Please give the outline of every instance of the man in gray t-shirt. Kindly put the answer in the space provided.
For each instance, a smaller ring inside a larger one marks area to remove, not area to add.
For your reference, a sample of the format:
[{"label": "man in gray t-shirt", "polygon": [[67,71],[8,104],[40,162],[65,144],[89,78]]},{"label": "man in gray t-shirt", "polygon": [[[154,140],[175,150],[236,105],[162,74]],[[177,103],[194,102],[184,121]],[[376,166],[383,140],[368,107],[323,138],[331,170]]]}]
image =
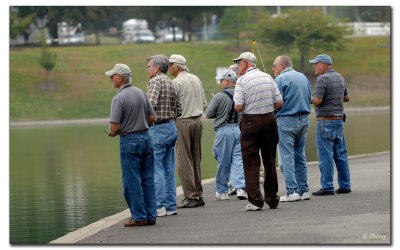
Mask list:
[{"label": "man in gray t-shirt", "polygon": [[243,164],[241,152],[240,137],[240,130],[239,126],[241,119],[241,113],[237,113],[234,108],[233,98],[237,76],[235,72],[231,70],[225,70],[222,75],[216,78],[219,82],[223,91],[213,97],[206,112],[206,117],[209,119],[215,118],[214,125],[216,133],[213,149],[213,155],[218,162],[216,178],[216,200],[228,200],[228,190],[229,192],[228,183],[230,177],[231,179],[231,185],[236,189],[237,197],[239,200],[247,199],[247,194],[245,190],[245,182]]},{"label": "man in gray t-shirt", "polygon": [[[347,150],[344,135],[344,111],[343,102],[349,102],[349,96],[344,79],[340,74],[335,72],[332,67],[332,60],[328,55],[323,54],[308,62],[313,63],[313,68],[317,77],[313,95],[311,100],[314,105],[317,119],[316,140],[319,162],[319,166],[321,173],[321,190],[311,193],[315,196],[330,195],[347,193],[351,192],[350,173],[348,163]],[[334,162],[336,166],[338,174],[338,181],[339,187],[334,193],[334,186],[333,182],[334,172]]]},{"label": "man in gray t-shirt", "polygon": [[112,70],[106,72],[105,74],[110,77],[114,87],[120,89],[112,101],[110,119],[110,130],[108,134],[111,138],[120,135],[120,158],[122,173],[122,180],[124,197],[130,209],[131,217],[128,222],[124,223],[124,227],[132,227],[150,225],[155,225],[157,216],[154,181],[154,168],[153,147],[151,138],[148,132],[149,124],[156,120],[156,115],[149,101],[143,91],[131,85],[131,70],[126,64],[116,64]]}]

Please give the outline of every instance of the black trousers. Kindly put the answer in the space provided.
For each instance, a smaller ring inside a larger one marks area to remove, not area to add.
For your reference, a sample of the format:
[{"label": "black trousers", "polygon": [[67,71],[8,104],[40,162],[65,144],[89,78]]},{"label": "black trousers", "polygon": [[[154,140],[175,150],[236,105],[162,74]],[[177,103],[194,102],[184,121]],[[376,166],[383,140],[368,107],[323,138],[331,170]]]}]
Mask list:
[{"label": "black trousers", "polygon": [[[277,174],[275,161],[276,159],[276,151],[279,138],[276,118],[274,113],[266,113],[268,114],[252,115],[243,115],[241,123],[241,138],[240,136],[246,188],[248,199],[252,204],[259,207],[263,207],[264,201],[272,208],[276,208],[279,202]],[[259,172],[261,160],[259,154],[260,148],[265,170],[264,175],[265,180],[263,185],[265,198],[263,199],[260,189],[259,180]]]}]

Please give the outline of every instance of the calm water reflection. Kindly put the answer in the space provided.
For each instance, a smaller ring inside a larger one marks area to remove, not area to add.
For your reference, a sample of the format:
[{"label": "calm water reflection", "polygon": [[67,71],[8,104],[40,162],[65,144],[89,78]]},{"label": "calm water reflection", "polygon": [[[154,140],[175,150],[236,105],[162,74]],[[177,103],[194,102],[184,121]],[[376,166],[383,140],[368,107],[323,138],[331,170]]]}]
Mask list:
[{"label": "calm water reflection", "polygon": [[[86,126],[52,127],[25,129],[10,129],[10,244],[40,244],[45,243],[107,216],[111,215],[127,208],[122,195],[121,173],[119,162],[119,146],[118,139],[108,138],[103,131],[107,128],[107,124],[100,126]],[[345,126],[345,132],[349,155],[369,153],[390,150],[390,112],[381,112],[376,114],[354,113],[349,114]],[[202,145],[203,149],[202,170],[203,179],[214,177],[216,173],[216,162],[212,156],[212,148],[214,137],[213,125],[212,121],[205,121]],[[306,148],[307,154],[307,161],[317,161],[315,141],[315,119],[310,115],[310,129]],[[181,182],[177,177],[177,186]]]}]

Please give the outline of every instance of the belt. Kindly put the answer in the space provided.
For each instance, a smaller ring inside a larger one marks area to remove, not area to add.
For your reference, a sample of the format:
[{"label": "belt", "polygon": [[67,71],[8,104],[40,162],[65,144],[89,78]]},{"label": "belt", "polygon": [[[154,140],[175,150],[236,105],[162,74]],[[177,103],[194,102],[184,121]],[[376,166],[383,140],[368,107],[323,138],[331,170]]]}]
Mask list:
[{"label": "belt", "polygon": [[149,130],[145,129],[147,130],[136,131],[130,132],[126,132],[118,135],[121,135],[119,136],[123,135],[134,134],[139,133],[146,132]]},{"label": "belt", "polygon": [[149,125],[150,126],[163,124],[168,123],[174,120],[172,119],[166,119],[162,120],[156,121],[155,122]]},{"label": "belt", "polygon": [[317,121],[326,120],[342,120],[342,116],[337,116],[335,117],[321,117],[317,118]]},{"label": "belt", "polygon": [[243,116],[250,117],[265,116],[271,115],[275,113],[273,112],[268,112],[270,113],[258,114],[243,114]]}]

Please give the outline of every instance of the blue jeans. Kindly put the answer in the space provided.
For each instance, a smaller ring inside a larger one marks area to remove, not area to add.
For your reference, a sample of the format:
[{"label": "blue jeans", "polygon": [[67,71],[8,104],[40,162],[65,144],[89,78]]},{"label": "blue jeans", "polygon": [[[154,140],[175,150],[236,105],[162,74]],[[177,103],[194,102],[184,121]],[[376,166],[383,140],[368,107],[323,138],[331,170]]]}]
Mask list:
[{"label": "blue jeans", "polygon": [[279,146],[278,159],[280,155],[281,162],[280,166],[284,175],[287,193],[287,195],[297,192],[301,195],[305,192],[309,192],[309,187],[307,184],[307,167],[305,151],[306,139],[309,126],[309,122],[308,115],[292,115],[290,116],[279,116],[277,120],[279,137],[278,148]]},{"label": "blue jeans", "polygon": [[152,221],[156,220],[157,215],[155,194],[154,181],[154,171],[153,148],[151,138],[148,132],[139,133],[120,136],[120,157],[122,173],[122,180],[124,196],[130,210],[133,219],[138,222],[148,220]]},{"label": "blue jeans", "polygon": [[155,173],[154,177],[156,194],[156,200],[157,208],[165,207],[167,211],[176,211],[176,192],[175,169],[175,154],[174,149],[178,134],[176,126],[174,121],[168,123],[157,125],[150,127],[150,131],[153,142],[154,150],[154,163]]},{"label": "blue jeans", "polygon": [[213,148],[213,155],[218,163],[217,168],[218,168],[216,176],[216,191],[220,193],[228,192],[229,188],[228,189],[229,176],[231,179],[231,183],[234,188],[239,189],[245,189],[245,182],[243,164],[241,151],[240,138],[240,132],[239,125],[225,125],[227,126],[220,127],[216,129],[216,135]]},{"label": "blue jeans", "polygon": [[341,189],[351,189],[350,174],[348,163],[346,144],[343,132],[344,128],[342,120],[326,120],[324,121],[317,121],[316,136],[316,140],[319,162],[319,166],[321,173],[321,177],[320,181],[323,190],[330,191],[334,191],[333,176],[334,178],[334,164],[335,162],[338,174],[338,184]]}]

